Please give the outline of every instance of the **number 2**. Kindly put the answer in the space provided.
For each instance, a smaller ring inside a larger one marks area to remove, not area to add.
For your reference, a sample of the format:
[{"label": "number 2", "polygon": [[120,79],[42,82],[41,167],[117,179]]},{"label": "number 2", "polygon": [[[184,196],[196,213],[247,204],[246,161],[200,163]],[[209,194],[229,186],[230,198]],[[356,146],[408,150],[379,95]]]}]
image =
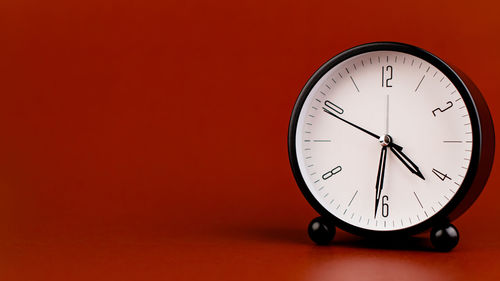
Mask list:
[{"label": "number 2", "polygon": [[447,107],[443,109],[439,108],[434,109],[432,112],[432,113],[434,116],[435,117],[436,117],[436,113],[435,113],[436,111],[443,112],[447,110],[453,106],[453,103],[450,101],[449,101],[445,104],[449,105]]}]

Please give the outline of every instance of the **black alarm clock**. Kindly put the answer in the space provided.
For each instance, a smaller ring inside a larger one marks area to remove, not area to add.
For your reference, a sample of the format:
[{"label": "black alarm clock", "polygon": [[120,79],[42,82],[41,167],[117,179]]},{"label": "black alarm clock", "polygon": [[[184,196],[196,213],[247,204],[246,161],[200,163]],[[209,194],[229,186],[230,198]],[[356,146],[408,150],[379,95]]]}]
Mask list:
[{"label": "black alarm clock", "polygon": [[479,90],[466,75],[429,52],[414,46],[392,42],[376,42],[351,48],[330,59],[313,74],[300,93],[294,107],[289,126],[288,145],[290,164],[297,183],[305,198],[320,215],[311,222],[308,230],[310,238],[318,244],[328,244],[333,238],[336,227],[357,235],[379,238],[405,237],[429,230],[432,243],[437,250],[448,251],[457,245],[459,236],[457,228],[450,223],[468,209],[484,188],[492,167],[495,146],[494,127],[489,110]]}]

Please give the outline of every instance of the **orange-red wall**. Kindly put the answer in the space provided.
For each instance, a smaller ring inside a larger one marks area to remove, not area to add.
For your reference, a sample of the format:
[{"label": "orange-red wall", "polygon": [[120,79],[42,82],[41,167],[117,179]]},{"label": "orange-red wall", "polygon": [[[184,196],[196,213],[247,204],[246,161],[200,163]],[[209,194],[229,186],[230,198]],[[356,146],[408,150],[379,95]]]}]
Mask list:
[{"label": "orange-red wall", "polygon": [[[231,222],[271,224],[276,221],[305,222],[315,214],[300,194],[289,169],[286,144],[288,120],[297,95],[311,74],[324,62],[341,51],[358,44],[382,40],[399,41],[416,45],[428,50],[467,73],[482,91],[490,106],[495,124],[500,124],[500,36],[499,3],[473,1],[397,1],[198,1],[19,1],[0,2],[0,231],[4,237],[34,235],[63,228],[81,231],[101,225],[119,225],[146,230],[155,225],[170,227],[172,232],[194,231]],[[485,227],[498,224],[499,168],[497,160],[487,187],[477,202],[461,221],[464,226],[473,221]]]}]

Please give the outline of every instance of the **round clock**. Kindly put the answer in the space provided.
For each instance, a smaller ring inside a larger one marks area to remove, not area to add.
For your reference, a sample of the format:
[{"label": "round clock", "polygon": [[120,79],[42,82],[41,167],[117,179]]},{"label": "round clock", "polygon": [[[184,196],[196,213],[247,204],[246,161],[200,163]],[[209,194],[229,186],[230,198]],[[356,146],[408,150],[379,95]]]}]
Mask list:
[{"label": "round clock", "polygon": [[354,47],[332,58],[316,71],[303,88],[294,107],[290,123],[288,141],[290,163],[297,183],[305,198],[321,216],[313,220],[309,226],[309,236],[319,244],[328,244],[335,234],[335,226],[358,235],[381,238],[411,235],[431,229],[431,241],[438,250],[451,250],[458,242],[458,230],[450,223],[469,208],[483,189],[491,170],[495,146],[493,124],[488,108],[478,89],[467,76],[425,50],[406,44],[390,42],[377,42]]}]

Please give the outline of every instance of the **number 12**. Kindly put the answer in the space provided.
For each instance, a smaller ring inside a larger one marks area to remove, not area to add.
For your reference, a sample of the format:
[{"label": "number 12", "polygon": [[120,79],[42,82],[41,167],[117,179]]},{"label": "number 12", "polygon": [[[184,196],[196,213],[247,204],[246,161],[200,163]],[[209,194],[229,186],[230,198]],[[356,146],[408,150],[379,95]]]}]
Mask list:
[{"label": "number 12", "polygon": [[[392,87],[392,85],[389,85],[389,81],[392,80],[393,74],[393,69],[391,65],[389,65],[385,67],[385,70],[383,65],[382,67],[382,87],[384,87],[384,81],[385,83],[385,87]],[[384,73],[387,71],[390,76],[389,78],[385,79],[384,78]]]}]

